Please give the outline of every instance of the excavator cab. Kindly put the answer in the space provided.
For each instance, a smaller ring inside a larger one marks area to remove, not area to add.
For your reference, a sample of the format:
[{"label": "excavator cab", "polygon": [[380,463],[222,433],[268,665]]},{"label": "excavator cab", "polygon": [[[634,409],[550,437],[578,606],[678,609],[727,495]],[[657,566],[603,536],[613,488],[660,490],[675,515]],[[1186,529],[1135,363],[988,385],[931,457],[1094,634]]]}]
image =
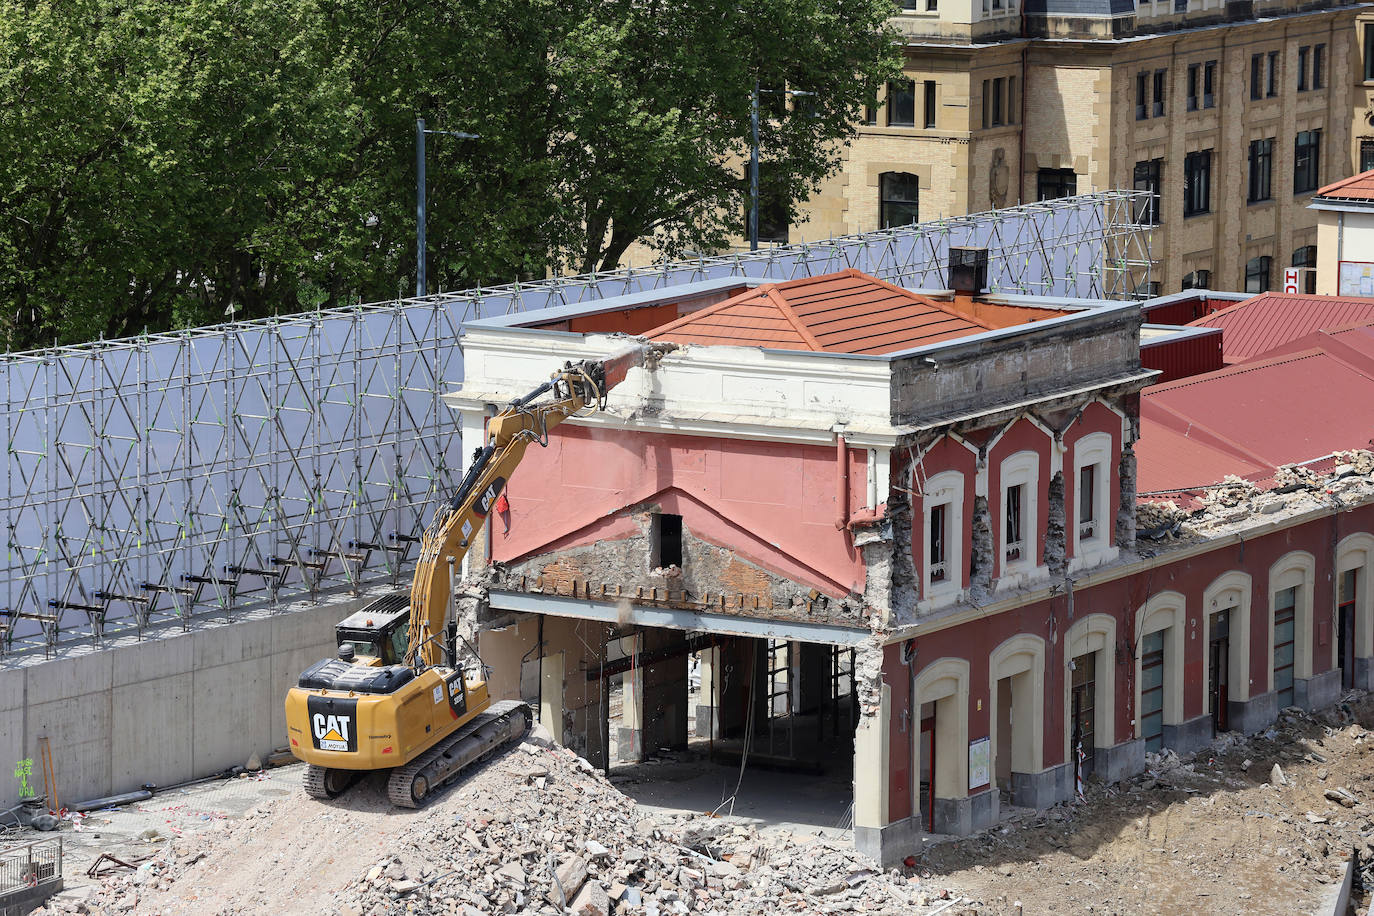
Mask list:
[{"label": "excavator cab", "polygon": [[401,664],[405,659],[408,642],[409,592],[396,592],[382,597],[361,610],[351,615],[336,625],[336,642],[341,647],[351,643],[356,656],[376,660],[370,663],[383,666]]}]

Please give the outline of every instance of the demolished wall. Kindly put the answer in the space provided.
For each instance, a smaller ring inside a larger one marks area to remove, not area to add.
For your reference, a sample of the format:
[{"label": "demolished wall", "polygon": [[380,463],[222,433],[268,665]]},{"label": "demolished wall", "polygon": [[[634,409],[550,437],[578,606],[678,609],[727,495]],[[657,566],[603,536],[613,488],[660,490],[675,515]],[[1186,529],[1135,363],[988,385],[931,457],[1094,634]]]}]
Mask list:
[{"label": "demolished wall", "polygon": [[653,511],[643,510],[629,513],[638,535],[537,555],[513,563],[493,563],[490,587],[510,590],[611,601],[627,600],[633,604],[701,609],[770,619],[818,622],[855,626],[866,626],[863,601],[856,596],[827,595],[808,583],[795,582],[769,571],[730,550],[696,536],[684,521],[681,539],[682,565],[654,566]]}]

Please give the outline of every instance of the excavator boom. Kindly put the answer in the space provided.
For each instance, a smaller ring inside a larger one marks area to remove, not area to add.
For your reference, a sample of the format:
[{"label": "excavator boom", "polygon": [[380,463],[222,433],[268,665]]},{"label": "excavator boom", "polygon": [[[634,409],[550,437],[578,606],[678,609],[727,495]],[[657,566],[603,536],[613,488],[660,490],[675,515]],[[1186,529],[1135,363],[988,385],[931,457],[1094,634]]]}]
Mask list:
[{"label": "excavator boom", "polygon": [[492,704],[485,680],[469,676],[455,658],[457,648],[442,641],[452,583],[450,562],[462,562],[530,443],[546,444],[549,431],[581,411],[604,408],[607,395],[636,365],[652,367],[674,345],[639,342],[604,359],[567,363],[542,384],[489,419],[485,437],[455,495],[441,506],[423,536],[406,610],[400,593],[382,597],[338,625],[339,657],[317,662],[303,674],[286,698],[286,720],[292,753],[309,764],[303,786],[312,797],[331,798],[346,790],[363,772],[389,770],[388,795],[398,805],[416,807],[436,788],[459,777],[469,766],[523,734],[533,714],[519,700]]},{"label": "excavator boom", "polygon": [[[547,382],[509,404],[488,422],[486,444],[478,450],[454,497],[439,510],[424,534],[411,588],[409,647],[410,657],[417,666],[440,664],[442,655],[441,634],[451,588],[449,559],[461,563],[530,443],[546,444],[549,431],[585,409],[603,407],[609,390],[624,380],[631,368],[656,363],[673,345],[637,343],[602,360],[568,363]],[[538,400],[551,392],[552,399],[542,402]]]}]

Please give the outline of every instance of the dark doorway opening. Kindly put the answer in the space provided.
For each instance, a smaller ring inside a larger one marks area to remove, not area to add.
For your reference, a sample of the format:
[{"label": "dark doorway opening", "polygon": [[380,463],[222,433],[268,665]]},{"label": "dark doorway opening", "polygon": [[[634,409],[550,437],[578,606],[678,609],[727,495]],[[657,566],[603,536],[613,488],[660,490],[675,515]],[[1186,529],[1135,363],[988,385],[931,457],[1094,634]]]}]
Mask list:
[{"label": "dark doorway opening", "polygon": [[1213,722],[1213,736],[1230,729],[1227,712],[1229,669],[1229,624],[1230,608],[1213,614],[1210,621],[1208,698]]},{"label": "dark doorway opening", "polygon": [[1095,760],[1095,703],[1096,685],[1095,681],[1096,653],[1086,653],[1073,659],[1071,698],[1072,743],[1071,753],[1075,766],[1076,781],[1080,782],[1086,779],[1093,771]]},{"label": "dark doorway opening", "polygon": [[1341,671],[1341,683],[1343,689],[1349,689],[1354,686],[1355,650],[1355,614],[1357,581],[1358,571],[1353,569],[1341,573],[1339,599],[1337,614],[1337,661]]}]

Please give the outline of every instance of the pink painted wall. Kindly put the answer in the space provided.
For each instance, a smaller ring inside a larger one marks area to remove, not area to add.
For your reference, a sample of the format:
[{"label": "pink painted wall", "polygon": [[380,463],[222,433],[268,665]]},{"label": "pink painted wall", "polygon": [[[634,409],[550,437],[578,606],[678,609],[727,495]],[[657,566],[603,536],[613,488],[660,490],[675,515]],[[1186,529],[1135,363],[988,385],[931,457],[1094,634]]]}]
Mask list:
[{"label": "pink painted wall", "polygon": [[890,772],[890,816],[894,821],[912,814],[912,737],[919,711],[910,710],[912,681],[927,666],[945,657],[962,658],[970,664],[969,741],[989,736],[990,653],[1007,638],[1026,632],[1046,639],[1045,710],[1043,761],[1046,768],[1064,763],[1064,710],[1067,668],[1063,636],[1075,621],[1095,612],[1115,616],[1120,662],[1116,667],[1116,740],[1130,740],[1134,733],[1136,611],[1158,592],[1175,591],[1185,594],[1184,720],[1203,714],[1207,649],[1202,640],[1204,590],[1219,576],[1234,569],[1247,572],[1252,576],[1250,670],[1252,698],[1270,690],[1268,661],[1269,567],[1290,551],[1305,550],[1314,555],[1312,669],[1314,675],[1332,669],[1331,652],[1335,634],[1329,623],[1334,605],[1334,545],[1352,532],[1374,532],[1374,507],[1368,506],[1340,514],[1335,521],[1327,518],[1203,554],[1100,585],[1075,586],[1071,603],[1067,594],[917,638],[914,662],[905,665],[900,643],[885,647],[884,679],[891,689]]},{"label": "pink painted wall", "polygon": [[[553,432],[548,448],[531,447],[506,488],[511,507],[507,519],[494,514],[490,524],[494,560],[506,562],[605,540],[623,539],[640,532],[627,510],[657,504],[665,512],[682,515],[685,527],[692,535],[731,550],[766,569],[837,596],[864,589],[864,568],[848,531],[836,530],[838,465],[835,446],[809,446],[717,438],[609,430],[564,425]],[[849,449],[849,508],[852,513],[867,501],[866,455],[863,449]]]}]

